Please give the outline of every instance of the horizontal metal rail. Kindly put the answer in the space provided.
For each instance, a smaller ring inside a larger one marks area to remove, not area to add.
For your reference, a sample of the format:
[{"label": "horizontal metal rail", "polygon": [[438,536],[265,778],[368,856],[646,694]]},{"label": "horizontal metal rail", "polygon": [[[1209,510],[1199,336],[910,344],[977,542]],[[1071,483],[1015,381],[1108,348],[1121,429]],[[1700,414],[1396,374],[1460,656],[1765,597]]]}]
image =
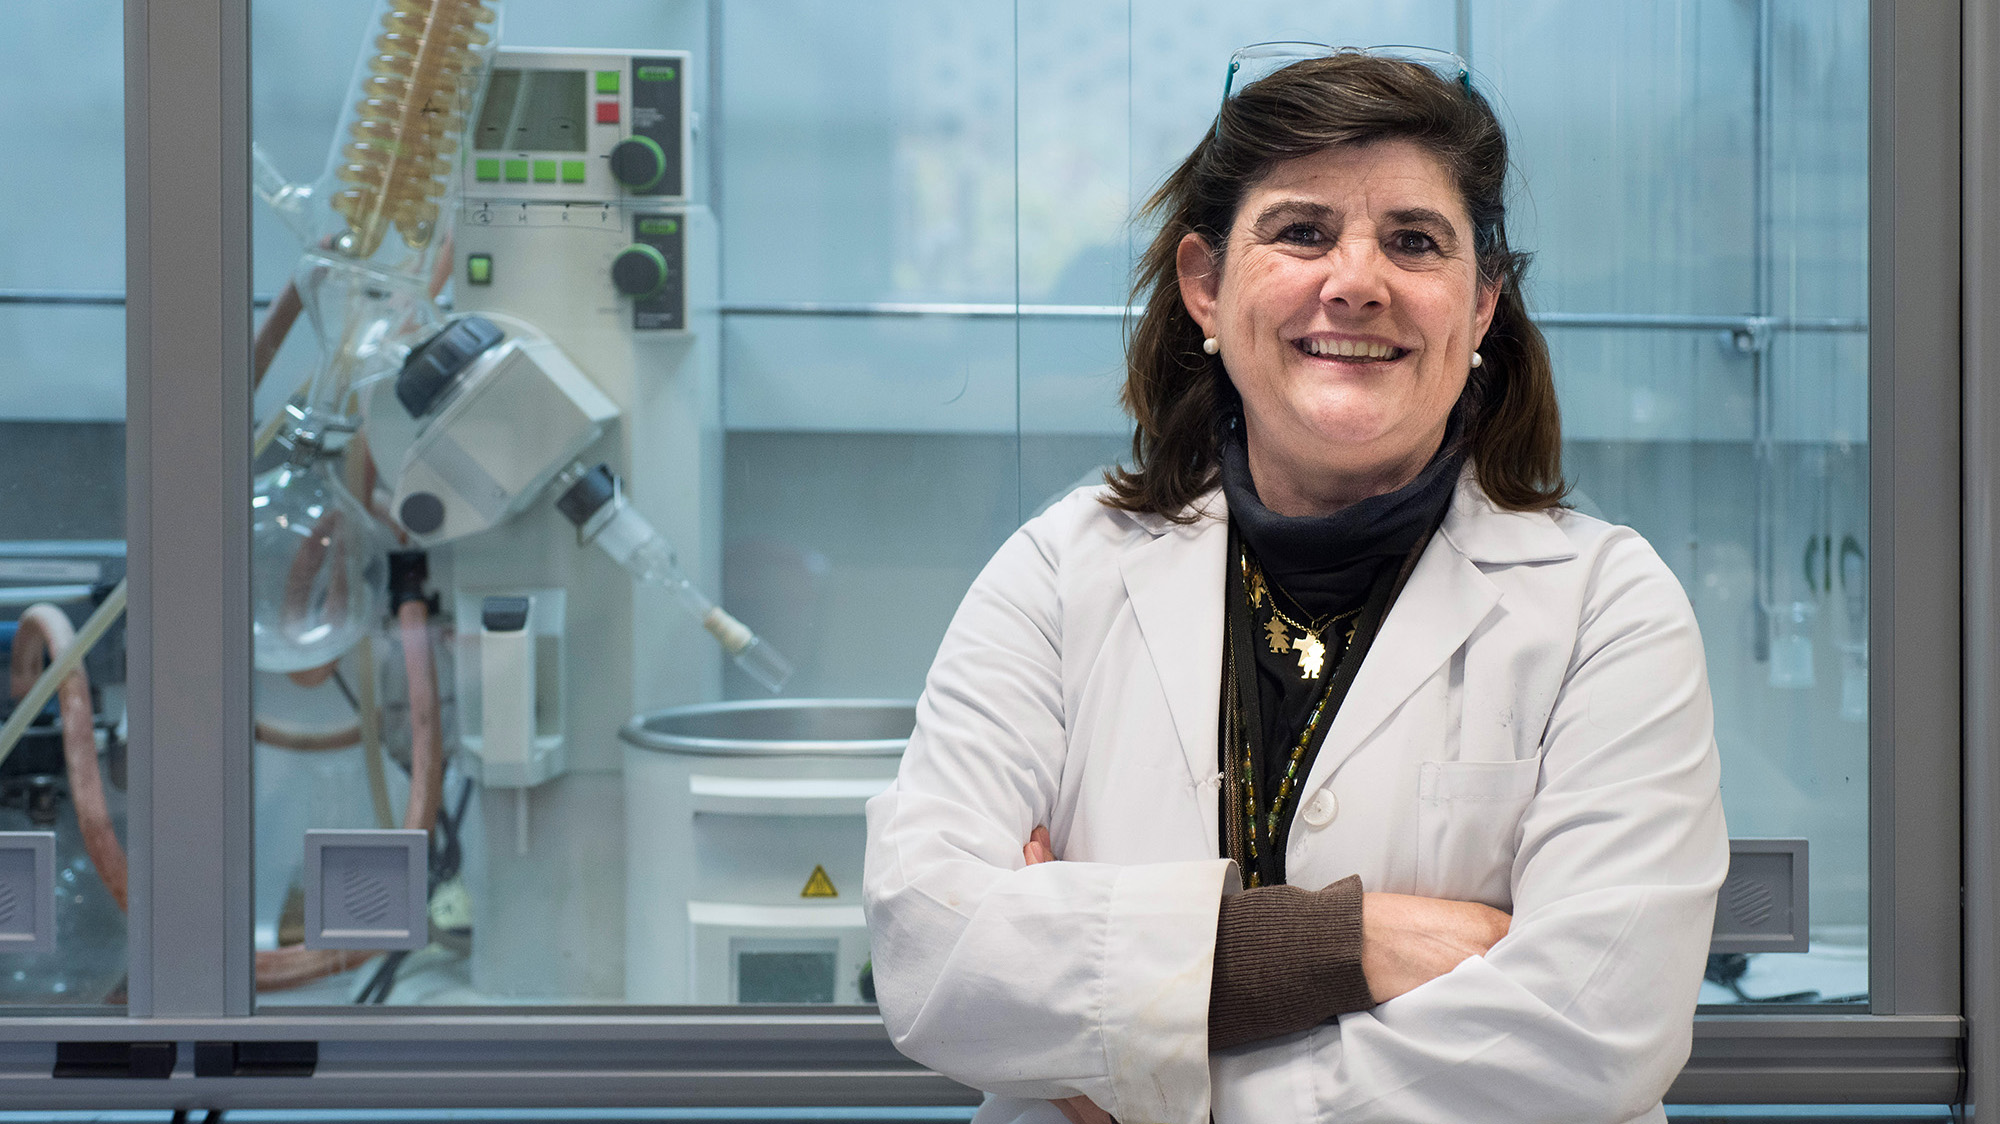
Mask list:
[{"label": "horizontal metal rail", "polygon": [[[215,1019],[129,1019],[110,1015],[0,1019],[0,1103],[45,1108],[135,1109],[168,1107],[332,1109],[653,1106],[972,1105],[980,1095],[898,1054],[875,1013],[857,1007],[810,1013],[637,1010],[596,1015],[561,1008],[544,1011],[277,1009],[259,1017]],[[1944,1104],[1957,1098],[1963,1021],[1949,1016],[1703,1014],[1696,1017],[1693,1055],[1666,1099],[1675,1104],[1813,1103]],[[50,1078],[58,1041],[178,1042],[182,1064],[171,1079]],[[196,1042],[295,1041],[316,1043],[318,1061],[313,1076],[194,1077],[185,1067]]]},{"label": "horizontal metal rail", "polygon": [[[789,301],[785,302],[725,302],[718,307],[722,315],[875,318],[996,318],[1117,319],[1139,316],[1144,310],[1138,306],[1013,303],[889,302],[833,302]],[[1759,334],[1782,331],[1866,333],[1867,321],[1858,318],[1626,313],[1583,313],[1549,312],[1530,315],[1543,328],[1741,331]]]},{"label": "horizontal metal rail", "polygon": [[41,602],[60,604],[85,602],[91,600],[95,586],[87,584],[62,584],[58,585],[12,586],[0,586],[0,608],[18,608]]},{"label": "horizontal metal rail", "polygon": [[[0,305],[80,306],[91,307],[123,307],[127,301],[123,290],[55,290],[33,289],[0,289]],[[273,296],[260,294],[253,297],[253,307],[268,308]]]},{"label": "horizontal metal rail", "polygon": [[[851,302],[785,301],[777,302],[725,302],[717,308],[722,315],[870,318],[949,318],[972,319],[1028,318],[1045,319],[1120,319],[1144,312],[1136,306],[987,302]],[[1547,329],[1606,329],[1738,331],[1760,335],[1773,332],[1866,333],[1868,323],[1861,318],[1683,314],[1546,312],[1530,315],[1536,323]],[[0,289],[0,305],[35,305],[117,307],[124,305],[124,293],[114,290]],[[269,307],[272,297],[261,294],[252,301],[257,308]]]}]

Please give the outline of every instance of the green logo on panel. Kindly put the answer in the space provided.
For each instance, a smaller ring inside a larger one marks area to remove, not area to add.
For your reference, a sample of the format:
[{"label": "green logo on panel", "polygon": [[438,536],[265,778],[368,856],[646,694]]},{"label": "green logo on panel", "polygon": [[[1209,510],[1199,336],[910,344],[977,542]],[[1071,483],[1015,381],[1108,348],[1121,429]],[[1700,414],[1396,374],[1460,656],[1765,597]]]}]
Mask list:
[{"label": "green logo on panel", "polygon": [[643,81],[674,81],[677,77],[677,67],[671,66],[657,66],[641,65],[637,70],[637,77]]},{"label": "green logo on panel", "polygon": [[664,235],[670,235],[679,233],[679,225],[678,220],[670,218],[658,218],[654,219],[641,219],[639,226],[641,234]]}]

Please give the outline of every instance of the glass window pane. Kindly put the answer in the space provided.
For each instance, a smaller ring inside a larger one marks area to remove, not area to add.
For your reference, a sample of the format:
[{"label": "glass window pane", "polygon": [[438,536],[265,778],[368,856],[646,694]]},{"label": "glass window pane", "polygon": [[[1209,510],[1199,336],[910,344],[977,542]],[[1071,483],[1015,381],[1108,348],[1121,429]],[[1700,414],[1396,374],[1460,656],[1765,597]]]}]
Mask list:
[{"label": "glass window pane", "polygon": [[[1867,651],[1868,499],[1866,282],[1868,53],[1866,4],[1775,1],[1758,5],[1707,3],[1639,9],[1564,2],[1529,10],[1494,4],[1473,5],[1473,64],[1499,91],[1525,188],[1516,237],[1538,254],[1530,296],[1549,336],[1562,397],[1566,464],[1578,508],[1639,530],[1683,581],[1705,637],[1732,837],[1806,839],[1810,846],[1810,951],[1712,955],[1703,1002],[1860,1003],[1867,999]],[[1760,902],[1749,885],[1729,885],[1721,897],[1724,916],[1756,913]]]},{"label": "glass window pane", "polygon": [[[495,126],[452,153],[425,207],[387,215],[365,239],[355,172],[401,150],[348,112],[361,98],[347,53],[372,54],[383,6],[258,2],[254,18],[257,140],[270,162],[256,229],[257,292],[275,300],[270,368],[258,391],[260,515],[256,914],[265,1003],[852,1003],[869,998],[857,904],[862,800],[890,776],[911,700],[962,591],[1013,526],[1128,453],[1131,429],[1118,404],[1131,262],[1150,233],[1134,213],[1212,120],[1229,47],[1267,39],[1429,44],[1467,54],[1515,143],[1514,242],[1538,254],[1529,299],[1554,348],[1576,506],[1643,532],[1688,589],[1706,637],[1732,833],[1810,841],[1812,951],[1713,960],[1710,1002],[1855,1000],[1866,991],[1866,17],[1859,0],[1694,3],[1640,10],[1589,4],[1072,2],[674,5],[506,0],[494,81],[504,107],[447,91],[429,109]],[[360,946],[363,959],[301,947],[330,884],[312,884],[306,832],[408,825],[431,831],[430,911],[406,955]],[[453,321],[474,314],[499,333],[416,351]],[[769,699],[772,651],[791,665],[778,712],[742,705]],[[445,766],[435,787],[422,777],[433,710]],[[392,610],[392,572],[436,605]],[[617,476],[615,495],[558,472],[574,464]],[[306,312],[278,346],[288,283]],[[715,597],[749,632],[706,618]]]},{"label": "glass window pane", "polygon": [[[310,9],[260,1],[253,12],[256,139],[269,162],[256,234],[257,287],[283,309],[288,284],[304,308],[260,384],[256,588],[259,615],[255,908],[260,1005],[725,1003],[852,1004],[873,999],[859,901],[863,801],[889,781],[936,640],[973,576],[1021,518],[1015,267],[1013,5],[592,4],[505,0],[489,96],[432,90],[440,115],[493,124],[445,158],[428,232],[391,220],[368,248],[369,178],[409,142],[407,122],[353,121],[352,51],[373,58],[384,7],[359,1]],[[309,850],[309,832],[427,828],[429,910],[401,948],[323,934],[349,887]],[[466,336],[467,366],[419,347],[447,326],[476,314],[501,337]],[[444,750],[439,813],[422,812],[431,722]],[[436,598],[395,609],[389,590],[421,547],[426,571],[411,589]],[[560,471],[602,464],[619,482],[599,495]],[[790,667],[776,711],[728,707],[773,698],[771,652]],[[632,731],[634,718],[695,706]]]},{"label": "glass window pane", "polygon": [[[0,889],[0,1003],[10,1008],[123,1006],[126,988],[125,856],[126,753],[123,588],[125,557],[124,155],[122,83],[104,79],[123,75],[123,23],[119,7],[30,0],[0,8],[0,146],[17,172],[0,184],[0,432],[0,653],[12,659],[14,687],[0,700]],[[82,660],[74,675],[53,674],[66,655]],[[22,698],[29,683],[56,688]]]}]

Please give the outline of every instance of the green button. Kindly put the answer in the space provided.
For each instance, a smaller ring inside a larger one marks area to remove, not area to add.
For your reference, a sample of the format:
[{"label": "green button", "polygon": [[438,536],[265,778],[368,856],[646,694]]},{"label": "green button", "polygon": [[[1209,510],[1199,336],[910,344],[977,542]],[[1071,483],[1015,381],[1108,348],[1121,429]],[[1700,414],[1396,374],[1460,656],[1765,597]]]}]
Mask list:
[{"label": "green button", "polygon": [[533,169],[534,181],[540,183],[552,183],[558,180],[558,161],[551,159],[538,159],[533,162]]},{"label": "green button", "polygon": [[506,182],[527,182],[529,178],[529,161],[524,159],[509,159],[504,162]]},{"label": "green button", "polygon": [[487,285],[491,283],[492,273],[492,263],[490,255],[481,253],[469,255],[467,260],[468,280],[471,285]]},{"label": "green button", "polygon": [[563,183],[574,184],[585,182],[587,173],[586,162],[581,160],[564,160],[562,164],[561,174]]},{"label": "green button", "polygon": [[496,158],[477,158],[475,166],[475,175],[477,180],[481,182],[491,182],[500,180],[501,176],[500,160]]},{"label": "green button", "polygon": [[620,72],[616,70],[602,70],[595,73],[595,92],[599,94],[617,94],[620,89]]}]

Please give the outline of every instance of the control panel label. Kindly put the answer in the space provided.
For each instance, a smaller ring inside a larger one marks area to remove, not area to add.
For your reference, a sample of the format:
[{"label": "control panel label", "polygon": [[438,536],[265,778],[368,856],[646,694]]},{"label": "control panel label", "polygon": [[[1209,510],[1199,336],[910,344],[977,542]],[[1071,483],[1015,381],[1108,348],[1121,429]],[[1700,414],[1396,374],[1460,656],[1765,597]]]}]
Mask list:
[{"label": "control panel label", "polygon": [[655,141],[666,158],[663,173],[657,182],[647,188],[633,192],[638,195],[684,197],[687,193],[682,146],[682,118],[685,111],[685,66],[680,58],[635,58],[631,62],[633,80],[630,94],[632,135],[647,137]]},{"label": "control panel label", "polygon": [[634,238],[636,242],[653,247],[665,261],[665,273],[662,285],[653,295],[635,301],[633,307],[633,326],[635,330],[682,330],[686,329],[685,216],[679,213],[655,213],[634,216]]}]

